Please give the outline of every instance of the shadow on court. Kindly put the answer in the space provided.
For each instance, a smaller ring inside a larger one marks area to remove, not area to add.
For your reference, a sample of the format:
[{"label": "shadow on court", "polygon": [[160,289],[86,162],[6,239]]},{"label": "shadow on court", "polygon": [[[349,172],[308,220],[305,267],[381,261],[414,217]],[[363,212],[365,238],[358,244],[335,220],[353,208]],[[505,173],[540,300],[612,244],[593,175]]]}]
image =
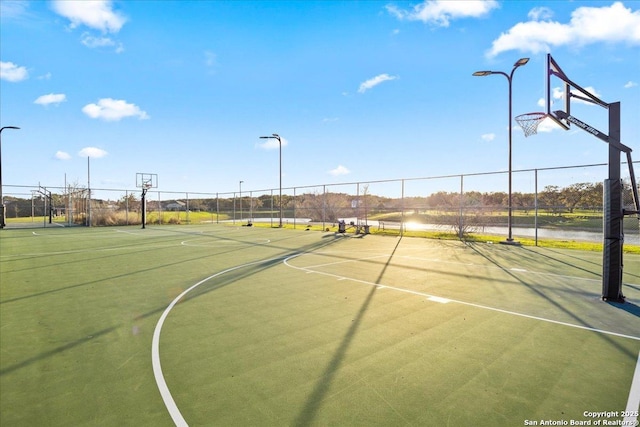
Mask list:
[{"label": "shadow on court", "polygon": [[624,303],[611,302],[609,301],[606,303],[616,308],[627,312],[638,317],[640,317],[640,306],[637,305],[628,301]]},{"label": "shadow on court", "polygon": [[[584,317],[579,315],[564,304],[556,300],[549,295],[537,288],[535,283],[529,283],[521,278],[517,275],[501,262],[501,260],[493,256],[490,252],[482,250],[482,246],[469,242],[464,243],[488,261],[499,268],[505,273],[526,287],[532,292],[545,300],[552,306],[556,308],[561,312],[566,314],[580,325],[588,328],[599,329],[590,323],[586,319],[589,313],[584,313]],[[635,354],[629,351],[619,343],[606,334],[598,334],[602,339],[607,341],[613,346],[617,348],[623,353],[627,355],[632,359],[636,358]],[[524,249],[519,247],[514,249],[518,251]],[[529,251],[533,255],[537,255],[537,252]],[[632,305],[637,308],[634,304],[629,304]],[[630,311],[631,314],[636,314]],[[615,305],[613,303],[609,305]],[[567,264],[573,266],[572,264]]]},{"label": "shadow on court", "polygon": [[[372,286],[351,325],[334,354],[313,391],[308,398],[303,408],[294,421],[293,425],[298,426],[306,426],[312,424],[321,405],[339,368],[343,361],[349,347],[357,333],[361,323],[378,288],[377,286]],[[398,239],[397,243],[383,267],[375,283],[380,283],[402,239]]]}]

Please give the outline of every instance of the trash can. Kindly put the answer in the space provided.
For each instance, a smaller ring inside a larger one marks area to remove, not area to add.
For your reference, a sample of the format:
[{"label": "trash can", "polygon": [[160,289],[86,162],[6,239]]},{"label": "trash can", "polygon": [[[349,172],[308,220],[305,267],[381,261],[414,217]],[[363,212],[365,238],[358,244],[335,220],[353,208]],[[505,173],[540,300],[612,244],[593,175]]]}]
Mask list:
[{"label": "trash can", "polygon": [[339,220],[338,223],[338,232],[341,233],[345,233],[346,229],[345,221],[343,220]]},{"label": "trash can", "polygon": [[370,230],[369,227],[371,226],[367,225],[363,225],[364,230],[364,234],[370,234]]}]

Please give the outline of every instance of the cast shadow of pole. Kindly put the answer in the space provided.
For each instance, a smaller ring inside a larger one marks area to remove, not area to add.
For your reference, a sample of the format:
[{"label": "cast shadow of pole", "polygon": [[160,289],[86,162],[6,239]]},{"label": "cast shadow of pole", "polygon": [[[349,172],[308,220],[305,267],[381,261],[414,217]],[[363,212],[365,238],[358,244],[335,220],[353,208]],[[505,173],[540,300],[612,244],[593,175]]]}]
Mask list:
[{"label": "cast shadow of pole", "polygon": [[[341,342],[320,378],[314,390],[309,396],[305,405],[292,424],[298,426],[306,426],[311,425],[314,420],[324,398],[327,393],[334,378],[338,371],[347,351],[357,332],[367,310],[379,286],[372,286],[347,332],[344,336]],[[378,284],[384,275],[400,243],[401,239],[400,237],[377,279],[375,283]]]}]

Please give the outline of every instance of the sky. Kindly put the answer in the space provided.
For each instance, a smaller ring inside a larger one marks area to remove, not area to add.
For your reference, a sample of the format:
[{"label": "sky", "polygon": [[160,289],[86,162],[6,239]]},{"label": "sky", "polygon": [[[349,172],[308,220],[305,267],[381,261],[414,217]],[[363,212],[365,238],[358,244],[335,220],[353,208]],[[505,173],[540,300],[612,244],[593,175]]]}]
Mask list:
[{"label": "sky", "polygon": [[[621,143],[640,149],[640,1],[205,1],[0,1],[0,126],[20,126],[1,132],[3,194],[10,194],[12,184],[63,187],[65,183],[109,189],[136,189],[136,173],[157,173],[159,190],[209,193],[277,189],[282,159],[282,186],[291,187],[502,171],[508,170],[509,115],[508,80],[502,75],[472,76],[476,70],[511,72],[519,57],[531,60],[513,72],[512,116],[546,109],[546,55],[550,53],[569,79],[608,103],[621,102]],[[526,138],[516,123],[512,121],[513,170],[608,162],[608,145],[574,126],[567,132],[547,119],[538,127],[538,134]],[[608,133],[608,109],[574,101],[571,112],[577,119]],[[561,81],[553,78],[551,90],[554,105],[561,106]],[[582,179],[592,183],[604,179],[598,172]],[[275,133],[282,137],[282,146],[274,139],[260,139]]]}]

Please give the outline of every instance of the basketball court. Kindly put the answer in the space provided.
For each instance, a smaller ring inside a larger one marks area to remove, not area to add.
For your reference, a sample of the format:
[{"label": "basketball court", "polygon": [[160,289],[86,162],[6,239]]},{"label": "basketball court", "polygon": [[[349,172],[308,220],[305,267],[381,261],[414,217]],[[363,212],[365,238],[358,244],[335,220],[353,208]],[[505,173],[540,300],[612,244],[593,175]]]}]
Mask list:
[{"label": "basketball court", "polygon": [[608,303],[601,300],[601,253],[368,235],[360,236],[281,229],[205,225],[75,229],[13,230],[2,238],[1,349],[2,425],[114,424],[125,417],[136,425],[435,425],[447,419],[450,425],[525,425],[525,420],[589,420],[585,412],[618,411],[610,420],[624,420],[623,411],[638,407],[640,333],[640,256],[625,256],[624,288],[627,303]]}]

